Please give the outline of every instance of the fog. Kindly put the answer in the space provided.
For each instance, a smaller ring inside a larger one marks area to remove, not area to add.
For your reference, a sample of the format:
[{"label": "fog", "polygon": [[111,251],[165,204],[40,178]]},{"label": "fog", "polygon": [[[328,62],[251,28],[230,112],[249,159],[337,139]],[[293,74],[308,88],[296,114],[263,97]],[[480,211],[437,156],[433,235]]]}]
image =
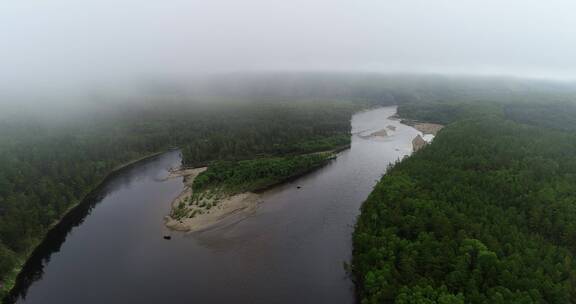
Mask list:
[{"label": "fog", "polygon": [[183,0],[160,1],[156,0],[24,0],[5,0],[0,3],[0,89],[5,103],[14,94],[49,92],[53,95],[90,92],[111,86],[121,86],[151,79],[188,79],[221,73],[276,71],[352,71],[508,75],[562,79],[576,79],[576,34],[575,2],[559,0],[477,0],[290,0],[213,0],[209,1]]}]

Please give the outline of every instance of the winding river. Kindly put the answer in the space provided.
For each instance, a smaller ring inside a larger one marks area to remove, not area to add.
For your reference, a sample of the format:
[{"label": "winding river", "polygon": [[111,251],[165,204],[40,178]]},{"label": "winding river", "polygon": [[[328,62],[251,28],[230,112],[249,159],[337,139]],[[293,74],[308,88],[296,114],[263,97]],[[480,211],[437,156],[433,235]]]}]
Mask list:
[{"label": "winding river", "polygon": [[[229,218],[207,231],[189,234],[168,232],[163,224],[163,216],[168,214],[170,201],[183,189],[182,178],[164,180],[170,167],[177,167],[181,160],[178,150],[169,152],[124,170],[113,177],[62,222],[36,251],[19,278],[12,301],[18,303],[85,303],[355,303],[354,285],[342,265],[351,258],[351,236],[359,208],[389,164],[412,152],[411,140],[420,132],[388,118],[395,113],[395,106],[357,113],[351,119],[353,136],[351,149],[341,152],[335,161],[312,173],[263,193],[263,202],[252,214]],[[391,125],[387,137],[366,136]],[[171,233],[172,240],[162,239],[165,233]]]}]

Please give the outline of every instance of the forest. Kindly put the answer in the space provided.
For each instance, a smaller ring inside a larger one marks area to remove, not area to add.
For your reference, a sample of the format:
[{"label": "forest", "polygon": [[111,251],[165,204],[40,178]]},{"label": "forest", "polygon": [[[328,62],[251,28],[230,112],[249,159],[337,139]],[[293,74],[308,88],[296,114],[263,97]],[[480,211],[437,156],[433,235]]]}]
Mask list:
[{"label": "forest", "polygon": [[71,208],[75,206],[111,172],[130,162],[174,148],[181,148],[185,165],[204,164],[213,160],[232,161],[257,157],[268,157],[324,151],[349,144],[350,116],[360,106],[344,102],[280,102],[234,103],[224,102],[200,103],[181,100],[168,102],[152,102],[120,107],[113,113],[91,113],[75,120],[61,121],[6,119],[0,122],[0,279],[3,294],[10,289],[19,270],[23,263],[51,226]]},{"label": "forest", "polygon": [[193,183],[193,190],[198,193],[209,190],[217,189],[229,195],[249,191],[257,191],[278,183],[282,181],[301,174],[314,168],[323,165],[329,160],[334,158],[336,154],[329,152],[321,152],[294,156],[266,158],[259,158],[250,160],[232,161],[218,161],[211,164],[208,169],[196,177]]},{"label": "forest", "polygon": [[257,103],[251,106],[241,105],[215,113],[211,116],[199,115],[190,120],[192,135],[187,135],[186,139],[182,140],[184,163],[188,166],[202,165],[211,160],[229,160],[290,154],[294,155],[329,150],[335,147],[345,146],[350,143],[350,117],[355,110],[360,109],[361,105],[345,102],[334,103],[312,102],[268,104]]},{"label": "forest", "polygon": [[[152,84],[141,94],[127,101],[111,102],[105,94],[78,113],[69,114],[67,108],[56,103],[38,113],[24,114],[4,108],[0,116],[0,298],[11,288],[20,268],[49,229],[112,172],[131,162],[175,148],[182,150],[184,166],[193,167],[211,163],[227,172],[249,174],[258,180],[259,166],[245,168],[250,159],[277,159],[272,163],[285,163],[277,158],[329,150],[350,144],[350,117],[354,112],[373,106],[396,104],[402,117],[448,124],[434,143],[395,167],[382,181],[365,204],[354,238],[354,263],[362,296],[367,302],[398,301],[410,302],[414,295],[477,302],[488,297],[556,300],[572,299],[572,274],[566,274],[567,265],[572,266],[572,251],[566,243],[571,234],[570,185],[574,166],[572,136],[575,108],[571,102],[576,94],[573,88],[552,83],[511,79],[461,79],[410,75],[330,74],[307,74],[238,76],[205,83],[203,88],[195,88],[203,96],[190,97],[187,86]],[[480,284],[478,271],[474,272],[481,251],[483,256],[496,257],[496,267],[489,280]],[[238,185],[238,189],[252,186],[216,175],[205,180],[205,186],[221,184]],[[460,267],[469,259],[468,272],[455,274],[448,280],[448,272],[455,269],[454,261],[446,257],[460,257]],[[388,201],[408,200],[410,204],[426,205],[418,211],[405,201],[394,209]],[[392,224],[415,225],[413,233],[407,233]],[[555,209],[544,208],[551,199]],[[491,185],[500,191],[485,191]],[[446,194],[453,201],[445,205]],[[557,108],[547,107],[553,101]],[[508,183],[494,185],[503,179]],[[485,215],[498,214],[498,218]]]},{"label": "forest", "polygon": [[363,205],[353,238],[354,242],[353,267],[362,303],[568,303],[576,301],[576,269],[574,240],[576,236],[576,134],[574,128],[573,104],[505,101],[498,104],[439,102],[400,106],[399,111],[403,117],[447,124],[430,145],[391,167],[378,184]]}]

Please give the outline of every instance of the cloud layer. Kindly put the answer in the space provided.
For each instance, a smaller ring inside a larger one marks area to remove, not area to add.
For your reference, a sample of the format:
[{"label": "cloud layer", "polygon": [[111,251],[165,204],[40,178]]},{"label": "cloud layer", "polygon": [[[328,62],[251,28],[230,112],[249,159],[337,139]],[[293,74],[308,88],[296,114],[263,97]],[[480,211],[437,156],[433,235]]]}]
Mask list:
[{"label": "cloud layer", "polygon": [[349,70],[427,72],[486,73],[567,78],[576,78],[576,18],[572,18],[576,7],[574,1],[508,0],[290,0],[212,0],[208,1],[190,0],[88,0],[84,1],[66,0],[7,0],[0,3],[0,88],[4,90],[29,90],[49,88],[70,89],[101,83],[114,83],[148,77],[179,77],[223,72],[273,70]]}]

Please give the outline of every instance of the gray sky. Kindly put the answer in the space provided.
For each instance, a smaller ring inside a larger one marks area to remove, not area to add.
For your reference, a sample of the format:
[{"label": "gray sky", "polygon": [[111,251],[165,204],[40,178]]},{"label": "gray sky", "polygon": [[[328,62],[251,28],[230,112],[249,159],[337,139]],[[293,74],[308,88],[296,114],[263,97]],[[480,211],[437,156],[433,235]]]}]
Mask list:
[{"label": "gray sky", "polygon": [[183,76],[218,72],[274,70],[349,70],[499,74],[576,79],[576,2],[570,0],[295,0],[1,0],[0,5],[0,89],[5,91],[15,89],[32,90],[50,88],[71,89],[94,83],[113,83],[145,77]]}]

